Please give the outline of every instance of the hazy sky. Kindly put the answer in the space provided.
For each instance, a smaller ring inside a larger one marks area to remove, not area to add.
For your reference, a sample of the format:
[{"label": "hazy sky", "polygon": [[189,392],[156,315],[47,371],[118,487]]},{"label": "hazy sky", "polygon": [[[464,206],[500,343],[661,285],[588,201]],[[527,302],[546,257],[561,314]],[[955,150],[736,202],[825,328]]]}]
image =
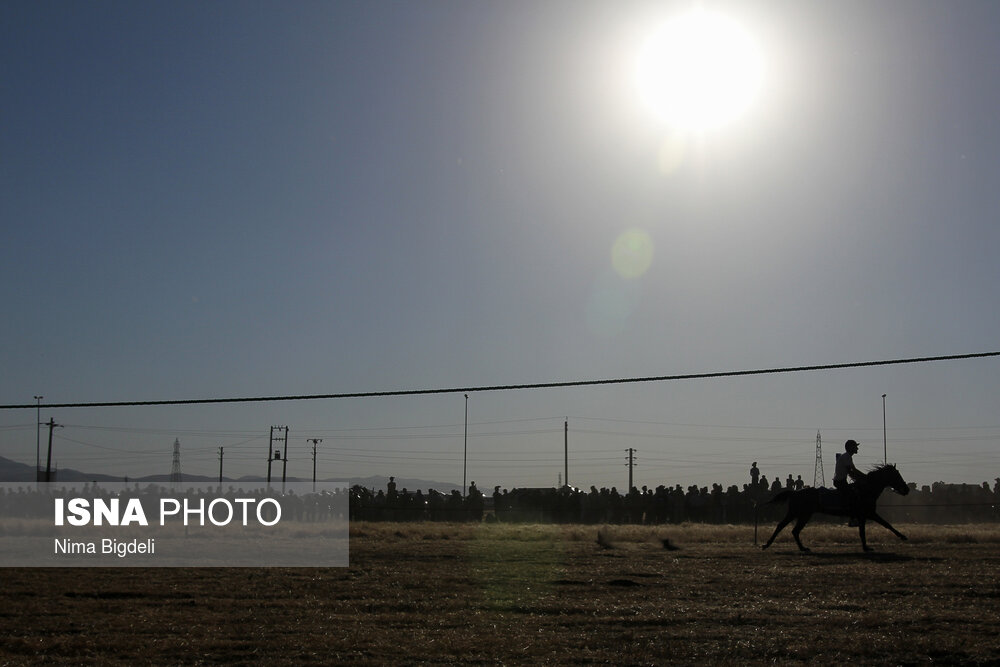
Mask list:
[{"label": "hazy sky", "polygon": [[[642,105],[632,77],[641,44],[654,27],[693,4],[661,2],[145,2],[6,2],[0,10],[0,179],[1,403],[126,401],[379,391],[664,375],[998,351],[1000,212],[1000,5],[992,2],[702,2],[742,26],[759,47],[763,71],[753,103],[726,126],[680,131]],[[816,431],[822,431],[827,483],[845,438],[861,440],[861,468],[883,460],[882,393],[886,394],[888,454],[909,481],[982,482],[1000,476],[1000,359],[992,358],[866,369],[590,388],[472,393],[469,399],[468,478],[482,486],[555,486],[563,469],[563,421],[569,418],[570,480],[575,486],[627,486],[626,449],[636,449],[636,485],[744,483],[752,460],[768,475],[813,477]],[[461,483],[465,398],[451,395],[216,406],[42,410],[58,422],[53,455],[60,466],[134,476],[169,471],[174,438],[181,440],[183,471],[212,475],[225,446],[225,475],[264,474],[269,426],[291,426],[289,475],[311,474],[306,438],[320,438],[320,477],[383,474]],[[34,463],[35,410],[0,410],[0,455]]]}]

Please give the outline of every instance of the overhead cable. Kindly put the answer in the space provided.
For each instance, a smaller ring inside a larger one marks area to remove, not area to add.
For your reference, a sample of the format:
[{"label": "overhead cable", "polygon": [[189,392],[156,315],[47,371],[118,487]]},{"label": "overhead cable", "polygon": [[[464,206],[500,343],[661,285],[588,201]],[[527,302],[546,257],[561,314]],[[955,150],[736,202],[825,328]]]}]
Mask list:
[{"label": "overhead cable", "polygon": [[[170,400],[57,403],[41,404],[45,408],[79,408],[242,403],[385,397],[442,394],[457,394],[532,389],[542,389],[643,383],[791,373],[826,370],[910,364],[1000,356],[999,352],[991,352],[831,364],[671,375],[572,381],[560,381],[505,385],[492,385],[446,388],[378,391],[323,394],[229,398],[178,399]],[[0,405],[0,410],[38,408],[37,403]]]}]

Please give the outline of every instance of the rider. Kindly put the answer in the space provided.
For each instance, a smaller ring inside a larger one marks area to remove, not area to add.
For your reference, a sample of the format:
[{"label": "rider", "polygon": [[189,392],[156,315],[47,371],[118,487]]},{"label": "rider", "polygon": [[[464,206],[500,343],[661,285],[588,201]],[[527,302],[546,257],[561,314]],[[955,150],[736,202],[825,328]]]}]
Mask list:
[{"label": "rider", "polygon": [[845,452],[837,455],[836,465],[833,480],[834,486],[844,494],[848,501],[854,514],[859,513],[856,490],[848,481],[848,477],[858,481],[864,480],[866,476],[855,467],[853,461],[853,455],[858,453],[859,443],[852,439],[845,442]]}]

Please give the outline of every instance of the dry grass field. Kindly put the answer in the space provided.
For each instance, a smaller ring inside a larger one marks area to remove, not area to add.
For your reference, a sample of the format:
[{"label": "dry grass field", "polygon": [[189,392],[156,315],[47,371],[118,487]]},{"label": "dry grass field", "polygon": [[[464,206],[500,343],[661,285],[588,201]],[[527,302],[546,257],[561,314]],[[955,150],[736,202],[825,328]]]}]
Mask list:
[{"label": "dry grass field", "polygon": [[[831,524],[806,527],[802,538],[814,553],[800,554],[786,532],[768,552],[753,547],[753,527],[714,526],[616,527],[597,527],[424,524],[352,524],[349,569],[6,569],[0,594],[0,664],[410,664],[415,663],[476,664],[601,663],[621,664],[816,663],[911,664],[994,664],[1000,659],[1000,526],[899,527],[912,538],[903,544],[878,526],[868,531],[875,554],[862,554],[855,530]],[[771,525],[761,527],[761,542],[770,534]],[[664,548],[664,537],[678,550]]]}]

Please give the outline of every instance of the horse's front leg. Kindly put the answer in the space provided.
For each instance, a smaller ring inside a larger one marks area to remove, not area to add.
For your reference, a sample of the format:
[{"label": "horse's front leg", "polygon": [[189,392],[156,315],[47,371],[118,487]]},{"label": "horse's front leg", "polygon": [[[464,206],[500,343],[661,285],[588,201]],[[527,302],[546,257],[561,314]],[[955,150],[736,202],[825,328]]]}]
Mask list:
[{"label": "horse's front leg", "polygon": [[887,521],[875,512],[872,512],[870,518],[893,533],[902,540],[905,541],[909,538],[897,530]]}]

